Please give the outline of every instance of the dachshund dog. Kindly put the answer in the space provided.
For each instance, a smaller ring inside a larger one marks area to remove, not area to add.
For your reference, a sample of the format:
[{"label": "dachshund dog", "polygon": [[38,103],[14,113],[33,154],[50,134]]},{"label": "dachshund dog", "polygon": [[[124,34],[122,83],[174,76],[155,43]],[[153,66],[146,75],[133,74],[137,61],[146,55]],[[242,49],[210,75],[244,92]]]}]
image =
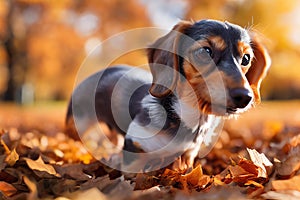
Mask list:
[{"label": "dachshund dog", "polygon": [[111,132],[116,132],[124,137],[124,143],[122,153],[122,170],[132,172],[136,170],[151,171],[167,165],[179,170],[186,170],[193,167],[195,158],[206,154],[203,150],[209,148],[222,125],[223,119],[240,114],[260,102],[260,85],[267,72],[270,65],[270,58],[267,51],[257,38],[254,33],[231,23],[212,20],[203,20],[196,22],[180,21],[170,32],[153,43],[148,49],[148,60],[151,72],[127,66],[114,66],[94,74],[81,83],[74,91],[68,109],[66,122],[68,130],[75,130],[73,136],[79,138],[76,134],[82,135],[94,122],[106,124]]}]

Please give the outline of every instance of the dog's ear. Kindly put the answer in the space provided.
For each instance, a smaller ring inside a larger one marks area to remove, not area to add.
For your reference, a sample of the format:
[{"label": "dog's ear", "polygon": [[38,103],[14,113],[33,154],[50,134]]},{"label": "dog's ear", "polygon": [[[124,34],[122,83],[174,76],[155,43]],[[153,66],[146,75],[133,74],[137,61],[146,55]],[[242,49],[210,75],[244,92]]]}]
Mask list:
[{"label": "dog's ear", "polygon": [[153,43],[148,49],[148,60],[150,67],[151,72],[153,76],[153,80],[152,85],[149,91],[154,96],[159,98],[164,97],[170,94],[174,89],[176,85],[176,82],[178,78],[178,73],[179,68],[178,63],[178,51],[180,39],[181,36],[188,27],[192,26],[192,22],[183,21],[174,26],[174,27],[168,34],[160,38]]},{"label": "dog's ear", "polygon": [[271,60],[269,55],[266,49],[259,39],[259,38],[256,33],[252,32],[250,32],[251,42],[251,46],[253,50],[254,54],[254,57],[251,65],[247,73],[246,74],[247,79],[254,93],[256,102],[260,102],[260,86],[263,79],[266,75],[269,68],[271,64]]}]

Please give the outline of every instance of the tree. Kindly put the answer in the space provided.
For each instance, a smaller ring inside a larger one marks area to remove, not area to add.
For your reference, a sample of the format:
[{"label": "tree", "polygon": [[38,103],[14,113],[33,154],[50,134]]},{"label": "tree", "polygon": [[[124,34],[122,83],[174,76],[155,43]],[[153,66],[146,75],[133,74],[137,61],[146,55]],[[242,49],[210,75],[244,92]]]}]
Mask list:
[{"label": "tree", "polygon": [[4,95],[4,100],[11,101],[18,99],[18,93],[24,83],[25,79],[25,74],[27,69],[27,65],[26,42],[24,37],[24,33],[20,32],[16,33],[16,29],[19,30],[24,28],[23,20],[19,19],[17,25],[15,21],[19,13],[20,10],[13,6],[15,2],[14,0],[6,0],[8,10],[7,15],[6,22],[7,26],[6,31],[6,39],[4,43],[4,46],[6,50],[7,55],[7,59],[8,77],[7,89]]}]

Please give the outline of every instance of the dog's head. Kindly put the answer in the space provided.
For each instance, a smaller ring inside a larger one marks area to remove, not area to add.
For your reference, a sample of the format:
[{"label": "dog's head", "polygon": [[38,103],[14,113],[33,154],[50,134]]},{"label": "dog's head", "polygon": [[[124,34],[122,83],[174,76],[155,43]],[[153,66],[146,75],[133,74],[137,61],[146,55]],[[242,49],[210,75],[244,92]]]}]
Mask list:
[{"label": "dog's head", "polygon": [[203,20],[195,23],[183,21],[179,23],[166,35],[160,38],[148,48],[148,59],[153,77],[153,82],[149,93],[158,98],[163,98],[171,94],[175,94],[185,98],[191,94],[188,88],[192,88],[193,92],[197,98],[197,106],[202,112],[220,115],[236,114],[245,110],[255,103],[260,102],[260,87],[262,79],[264,78],[270,65],[270,58],[265,47],[258,40],[254,33],[231,23],[212,20]]}]

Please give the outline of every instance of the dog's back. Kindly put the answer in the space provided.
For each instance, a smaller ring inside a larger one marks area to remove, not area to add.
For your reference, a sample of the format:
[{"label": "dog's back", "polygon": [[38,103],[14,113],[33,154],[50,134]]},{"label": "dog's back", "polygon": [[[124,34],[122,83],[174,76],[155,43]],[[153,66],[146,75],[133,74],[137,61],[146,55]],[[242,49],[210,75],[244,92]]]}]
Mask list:
[{"label": "dog's back", "polygon": [[134,117],[141,109],[141,100],[148,92],[152,79],[152,77],[150,73],[144,70],[137,68],[132,68],[125,66],[114,66],[98,72],[90,76],[77,86],[73,93],[68,107],[66,119],[66,133],[74,139],[80,139],[79,135],[81,135],[91,126],[98,122],[105,122],[110,129],[114,129],[121,134],[125,134],[130,123]]}]

